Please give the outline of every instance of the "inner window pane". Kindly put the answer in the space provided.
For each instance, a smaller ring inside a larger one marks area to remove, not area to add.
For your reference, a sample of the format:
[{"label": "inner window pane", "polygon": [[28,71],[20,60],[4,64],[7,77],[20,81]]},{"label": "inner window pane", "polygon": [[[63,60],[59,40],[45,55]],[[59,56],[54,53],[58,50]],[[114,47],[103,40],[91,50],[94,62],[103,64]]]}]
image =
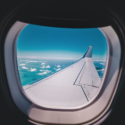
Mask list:
[{"label": "inner window pane", "polygon": [[35,103],[41,106],[53,108],[74,108],[80,106],[89,102],[95,96],[99,89],[102,83],[102,79],[105,68],[107,56],[107,39],[99,29],[100,28],[62,28],[43,26],[28,24],[20,33],[17,40],[17,61],[19,74],[22,87],[26,95]]}]

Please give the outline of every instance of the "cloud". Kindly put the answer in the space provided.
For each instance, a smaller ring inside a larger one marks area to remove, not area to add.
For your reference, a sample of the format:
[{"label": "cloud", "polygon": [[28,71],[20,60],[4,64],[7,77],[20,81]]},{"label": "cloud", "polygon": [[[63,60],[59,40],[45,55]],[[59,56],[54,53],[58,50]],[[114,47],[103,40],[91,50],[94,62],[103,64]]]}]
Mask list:
[{"label": "cloud", "polygon": [[62,66],[58,65],[57,65],[58,68]]},{"label": "cloud", "polygon": [[105,65],[105,63],[100,63],[101,65]]},{"label": "cloud", "polygon": [[19,66],[23,66],[27,64],[19,64]]},{"label": "cloud", "polygon": [[96,70],[99,72],[104,72],[105,69],[99,69],[101,70]]},{"label": "cloud", "polygon": [[37,61],[28,61],[31,62],[39,62]]},{"label": "cloud", "polygon": [[46,68],[50,68],[50,65],[49,65],[47,66],[46,67]]},{"label": "cloud", "polygon": [[48,73],[46,72],[42,72],[44,73],[36,73],[39,75],[44,75]]},{"label": "cloud", "polygon": [[61,70],[61,68],[57,69],[55,69],[56,71]]},{"label": "cloud", "polygon": [[29,69],[27,67],[24,66],[21,68],[25,69]]},{"label": "cloud", "polygon": [[30,71],[33,72],[38,70],[34,68],[31,68]]},{"label": "cloud", "polygon": [[104,71],[106,69],[102,69],[99,71]]},{"label": "cloud", "polygon": [[20,62],[28,62],[26,63],[33,62],[45,62],[47,61],[42,61],[30,60],[20,60]]},{"label": "cloud", "polygon": [[47,64],[45,63],[41,63],[41,65]]}]

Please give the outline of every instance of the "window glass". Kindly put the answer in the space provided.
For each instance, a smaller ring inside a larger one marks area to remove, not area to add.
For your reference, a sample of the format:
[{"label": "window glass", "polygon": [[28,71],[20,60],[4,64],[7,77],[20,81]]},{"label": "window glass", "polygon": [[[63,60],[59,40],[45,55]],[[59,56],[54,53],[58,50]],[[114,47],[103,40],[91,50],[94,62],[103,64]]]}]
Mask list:
[{"label": "window glass", "polygon": [[33,102],[41,106],[53,108],[64,108],[77,107],[87,103],[94,98],[100,87],[102,83],[103,74],[104,72],[106,63],[108,46],[107,45],[107,40],[103,33],[97,28],[62,28],[43,26],[29,24],[21,31],[18,37],[17,42],[17,61],[20,80],[25,93]]}]

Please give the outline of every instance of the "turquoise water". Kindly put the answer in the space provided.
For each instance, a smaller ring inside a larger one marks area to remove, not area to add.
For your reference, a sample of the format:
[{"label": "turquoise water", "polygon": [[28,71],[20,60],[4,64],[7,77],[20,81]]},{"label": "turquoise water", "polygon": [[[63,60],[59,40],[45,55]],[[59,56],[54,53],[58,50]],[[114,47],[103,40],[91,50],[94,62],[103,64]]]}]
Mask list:
[{"label": "turquoise water", "polygon": [[96,69],[98,73],[100,78],[102,78],[104,73],[106,62],[104,61],[93,61]]},{"label": "turquoise water", "polygon": [[[35,83],[35,82],[47,77],[52,74],[61,70],[62,69],[63,69],[68,66],[77,61],[78,60],[69,60],[53,59],[49,60],[51,59],[37,59],[29,58],[31,59],[18,58],[17,61],[19,74],[22,86],[24,86],[28,84],[32,84]],[[98,61],[94,61],[94,66],[95,64],[98,73],[101,79],[103,76],[105,66],[105,62]]]}]

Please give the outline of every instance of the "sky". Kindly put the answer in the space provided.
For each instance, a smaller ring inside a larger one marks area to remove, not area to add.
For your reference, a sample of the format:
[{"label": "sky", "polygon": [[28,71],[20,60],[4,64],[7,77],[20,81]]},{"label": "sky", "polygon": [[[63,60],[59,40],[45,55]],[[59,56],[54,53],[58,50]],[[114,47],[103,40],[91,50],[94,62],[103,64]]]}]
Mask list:
[{"label": "sky", "polygon": [[93,50],[92,55],[93,60],[106,60],[107,52],[107,42],[105,37],[101,31],[97,28],[62,28],[54,27],[42,26],[30,24],[28,24],[21,32],[18,37],[17,42],[17,56],[20,57],[29,57],[48,58],[63,58],[67,59],[69,58],[76,59],[80,59],[84,54],[87,51],[88,47],[92,45],[93,46]]}]

